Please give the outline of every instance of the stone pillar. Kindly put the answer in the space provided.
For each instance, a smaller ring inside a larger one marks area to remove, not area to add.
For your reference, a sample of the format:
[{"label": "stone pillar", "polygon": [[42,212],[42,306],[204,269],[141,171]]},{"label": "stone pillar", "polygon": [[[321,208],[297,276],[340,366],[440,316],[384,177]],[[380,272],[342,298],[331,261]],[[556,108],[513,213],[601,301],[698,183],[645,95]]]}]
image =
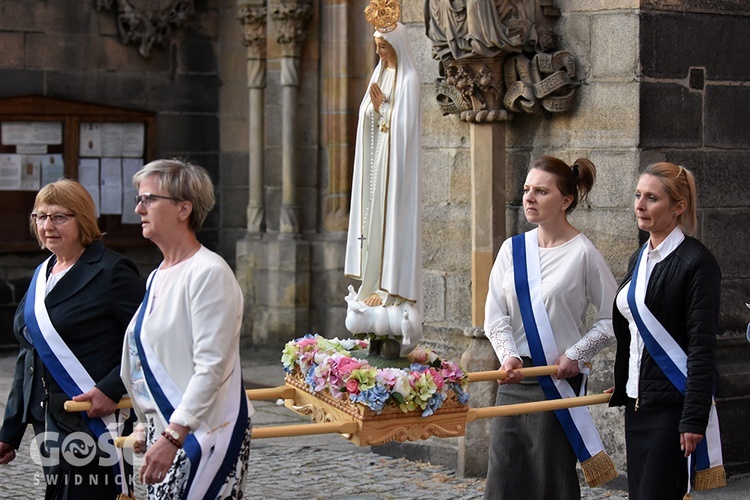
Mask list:
[{"label": "stone pillar", "polygon": [[[251,227],[250,211],[256,206],[248,207],[248,236],[237,244],[237,274],[245,295],[245,313],[243,321],[243,335],[253,345],[280,347],[290,340],[309,333],[310,303],[310,259],[311,251],[309,242],[303,240],[299,232],[296,191],[297,148],[296,125],[299,120],[297,113],[297,94],[299,83],[299,61],[301,45],[305,37],[304,27],[313,12],[309,0],[286,1],[272,0],[269,4],[270,15],[275,24],[277,41],[281,51],[280,65],[281,69],[280,83],[282,88],[282,194],[278,232],[252,232],[265,230],[259,225]],[[262,142],[264,126],[261,110],[253,109],[250,118],[250,134],[258,133],[254,140],[259,140],[258,150],[265,148]],[[260,191],[255,193],[261,199],[263,176],[260,177]],[[255,157],[262,167],[262,155]],[[253,72],[248,74],[248,78],[258,76]],[[251,110],[256,101],[251,98]],[[251,97],[260,95],[251,91]],[[251,146],[251,159],[255,153]],[[251,168],[251,173],[261,174]]]},{"label": "stone pillar", "polygon": [[322,74],[321,115],[322,120],[321,133],[321,141],[328,168],[328,184],[323,206],[323,226],[325,231],[343,231],[347,230],[351,186],[350,165],[350,134],[349,97],[351,72],[349,55],[353,42],[349,35],[351,28],[348,21],[348,11],[353,7],[347,3],[323,2],[321,17],[325,17],[322,24],[327,27],[326,36],[321,41]]},{"label": "stone pillar", "polygon": [[247,208],[247,230],[249,234],[261,234],[265,229],[265,207],[263,191],[264,185],[264,96],[266,84],[266,31],[267,13],[266,0],[238,0],[238,17],[244,28],[243,43],[247,48],[247,66],[249,149],[248,153],[249,181],[249,200]]},{"label": "stone pillar", "polygon": [[281,233],[294,234],[299,233],[298,210],[296,198],[296,152],[297,94],[299,83],[299,60],[301,47],[306,35],[305,27],[312,14],[312,8],[309,0],[288,1],[273,1],[272,17],[277,24],[277,40],[281,49],[282,123],[282,200],[279,229]]},{"label": "stone pillar", "polygon": [[[499,121],[483,124],[471,123],[471,171],[472,199],[471,218],[472,250],[472,322],[474,329],[468,334],[473,337],[466,351],[462,355],[460,364],[469,372],[497,369],[500,365],[483,332],[485,299],[487,295],[489,275],[496,255],[505,237],[505,122]],[[473,477],[485,475],[487,468],[490,419],[480,419],[468,425],[464,436],[459,438],[457,473],[463,477]],[[497,383],[484,382],[472,386],[470,405],[474,407],[494,406]]]},{"label": "stone pillar", "polygon": [[488,278],[496,255],[505,237],[505,122],[491,122],[493,123],[471,125],[472,192],[471,227],[472,231],[472,325],[481,328],[484,323],[484,306],[488,288]]}]

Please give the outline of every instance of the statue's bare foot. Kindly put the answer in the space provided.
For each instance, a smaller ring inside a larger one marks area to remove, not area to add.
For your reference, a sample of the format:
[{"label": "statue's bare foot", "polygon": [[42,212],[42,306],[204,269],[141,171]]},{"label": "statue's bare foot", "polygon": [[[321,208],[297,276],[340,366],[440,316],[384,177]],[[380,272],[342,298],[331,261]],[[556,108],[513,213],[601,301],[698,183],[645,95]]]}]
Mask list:
[{"label": "statue's bare foot", "polygon": [[382,300],[377,294],[373,294],[362,302],[371,307],[379,306],[383,304]]}]

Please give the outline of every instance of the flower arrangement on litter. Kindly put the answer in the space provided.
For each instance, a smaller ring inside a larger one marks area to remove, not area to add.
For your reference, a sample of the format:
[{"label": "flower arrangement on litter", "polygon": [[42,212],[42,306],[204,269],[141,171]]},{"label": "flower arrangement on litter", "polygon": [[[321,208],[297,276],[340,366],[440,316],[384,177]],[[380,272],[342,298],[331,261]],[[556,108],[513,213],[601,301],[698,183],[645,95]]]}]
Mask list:
[{"label": "flower arrangement on litter", "polygon": [[352,352],[368,349],[369,341],[356,339],[327,339],[319,335],[307,335],[287,343],[282,354],[282,362],[286,373],[293,374],[297,368],[312,393],[326,391],[334,398],[363,404],[379,414],[386,406],[394,404],[404,412],[420,409],[424,417],[431,415],[440,408],[448,396],[448,391],[452,390],[460,404],[466,404],[469,396],[465,389],[469,378],[457,363],[441,359],[431,350],[417,347],[408,356],[411,362],[409,368],[375,368],[366,361],[352,356]]}]

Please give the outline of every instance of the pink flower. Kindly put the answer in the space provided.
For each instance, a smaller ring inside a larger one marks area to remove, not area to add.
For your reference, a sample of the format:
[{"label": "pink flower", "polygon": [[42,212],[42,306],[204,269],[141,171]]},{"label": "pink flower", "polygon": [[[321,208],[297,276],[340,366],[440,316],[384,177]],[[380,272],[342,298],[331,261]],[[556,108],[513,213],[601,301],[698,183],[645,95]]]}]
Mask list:
[{"label": "pink flower", "polygon": [[317,339],[315,338],[302,338],[297,341],[298,348],[303,349],[309,346],[313,347],[317,346]]},{"label": "pink flower", "polygon": [[358,394],[359,392],[359,385],[358,381],[354,379],[351,379],[347,381],[346,386],[346,391],[351,394]]},{"label": "pink flower", "polygon": [[342,357],[336,362],[335,370],[340,377],[348,377],[351,373],[353,371],[361,367],[362,363],[355,358]]},{"label": "pink flower", "polygon": [[345,396],[345,392],[341,391],[342,390],[338,387],[334,386],[330,386],[329,389],[331,396],[338,400],[342,400]]},{"label": "pink flower", "polygon": [[402,370],[395,368],[384,368],[379,370],[376,375],[376,380],[389,387],[393,387],[395,385],[397,378],[403,376],[404,372]]},{"label": "pink flower", "polygon": [[426,351],[420,348],[416,348],[408,355],[413,362],[421,364],[425,364],[428,356]]},{"label": "pink flower", "polygon": [[464,373],[458,364],[448,361],[443,361],[440,368],[442,376],[446,379],[454,381],[458,381],[464,377]]},{"label": "pink flower", "polygon": [[431,368],[428,370],[432,377],[437,387],[438,391],[442,391],[444,384],[444,377],[438,371],[433,368]]}]

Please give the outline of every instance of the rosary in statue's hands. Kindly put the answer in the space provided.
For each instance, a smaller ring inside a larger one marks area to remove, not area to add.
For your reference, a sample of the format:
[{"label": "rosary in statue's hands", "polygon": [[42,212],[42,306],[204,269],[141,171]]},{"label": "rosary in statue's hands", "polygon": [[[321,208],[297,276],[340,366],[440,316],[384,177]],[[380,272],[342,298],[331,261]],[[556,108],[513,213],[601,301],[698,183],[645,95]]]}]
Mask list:
[{"label": "rosary in statue's hands", "polygon": [[385,96],[381,89],[377,83],[371,83],[369,91],[371,100],[373,107],[376,112],[379,112],[380,106],[385,100]]}]

